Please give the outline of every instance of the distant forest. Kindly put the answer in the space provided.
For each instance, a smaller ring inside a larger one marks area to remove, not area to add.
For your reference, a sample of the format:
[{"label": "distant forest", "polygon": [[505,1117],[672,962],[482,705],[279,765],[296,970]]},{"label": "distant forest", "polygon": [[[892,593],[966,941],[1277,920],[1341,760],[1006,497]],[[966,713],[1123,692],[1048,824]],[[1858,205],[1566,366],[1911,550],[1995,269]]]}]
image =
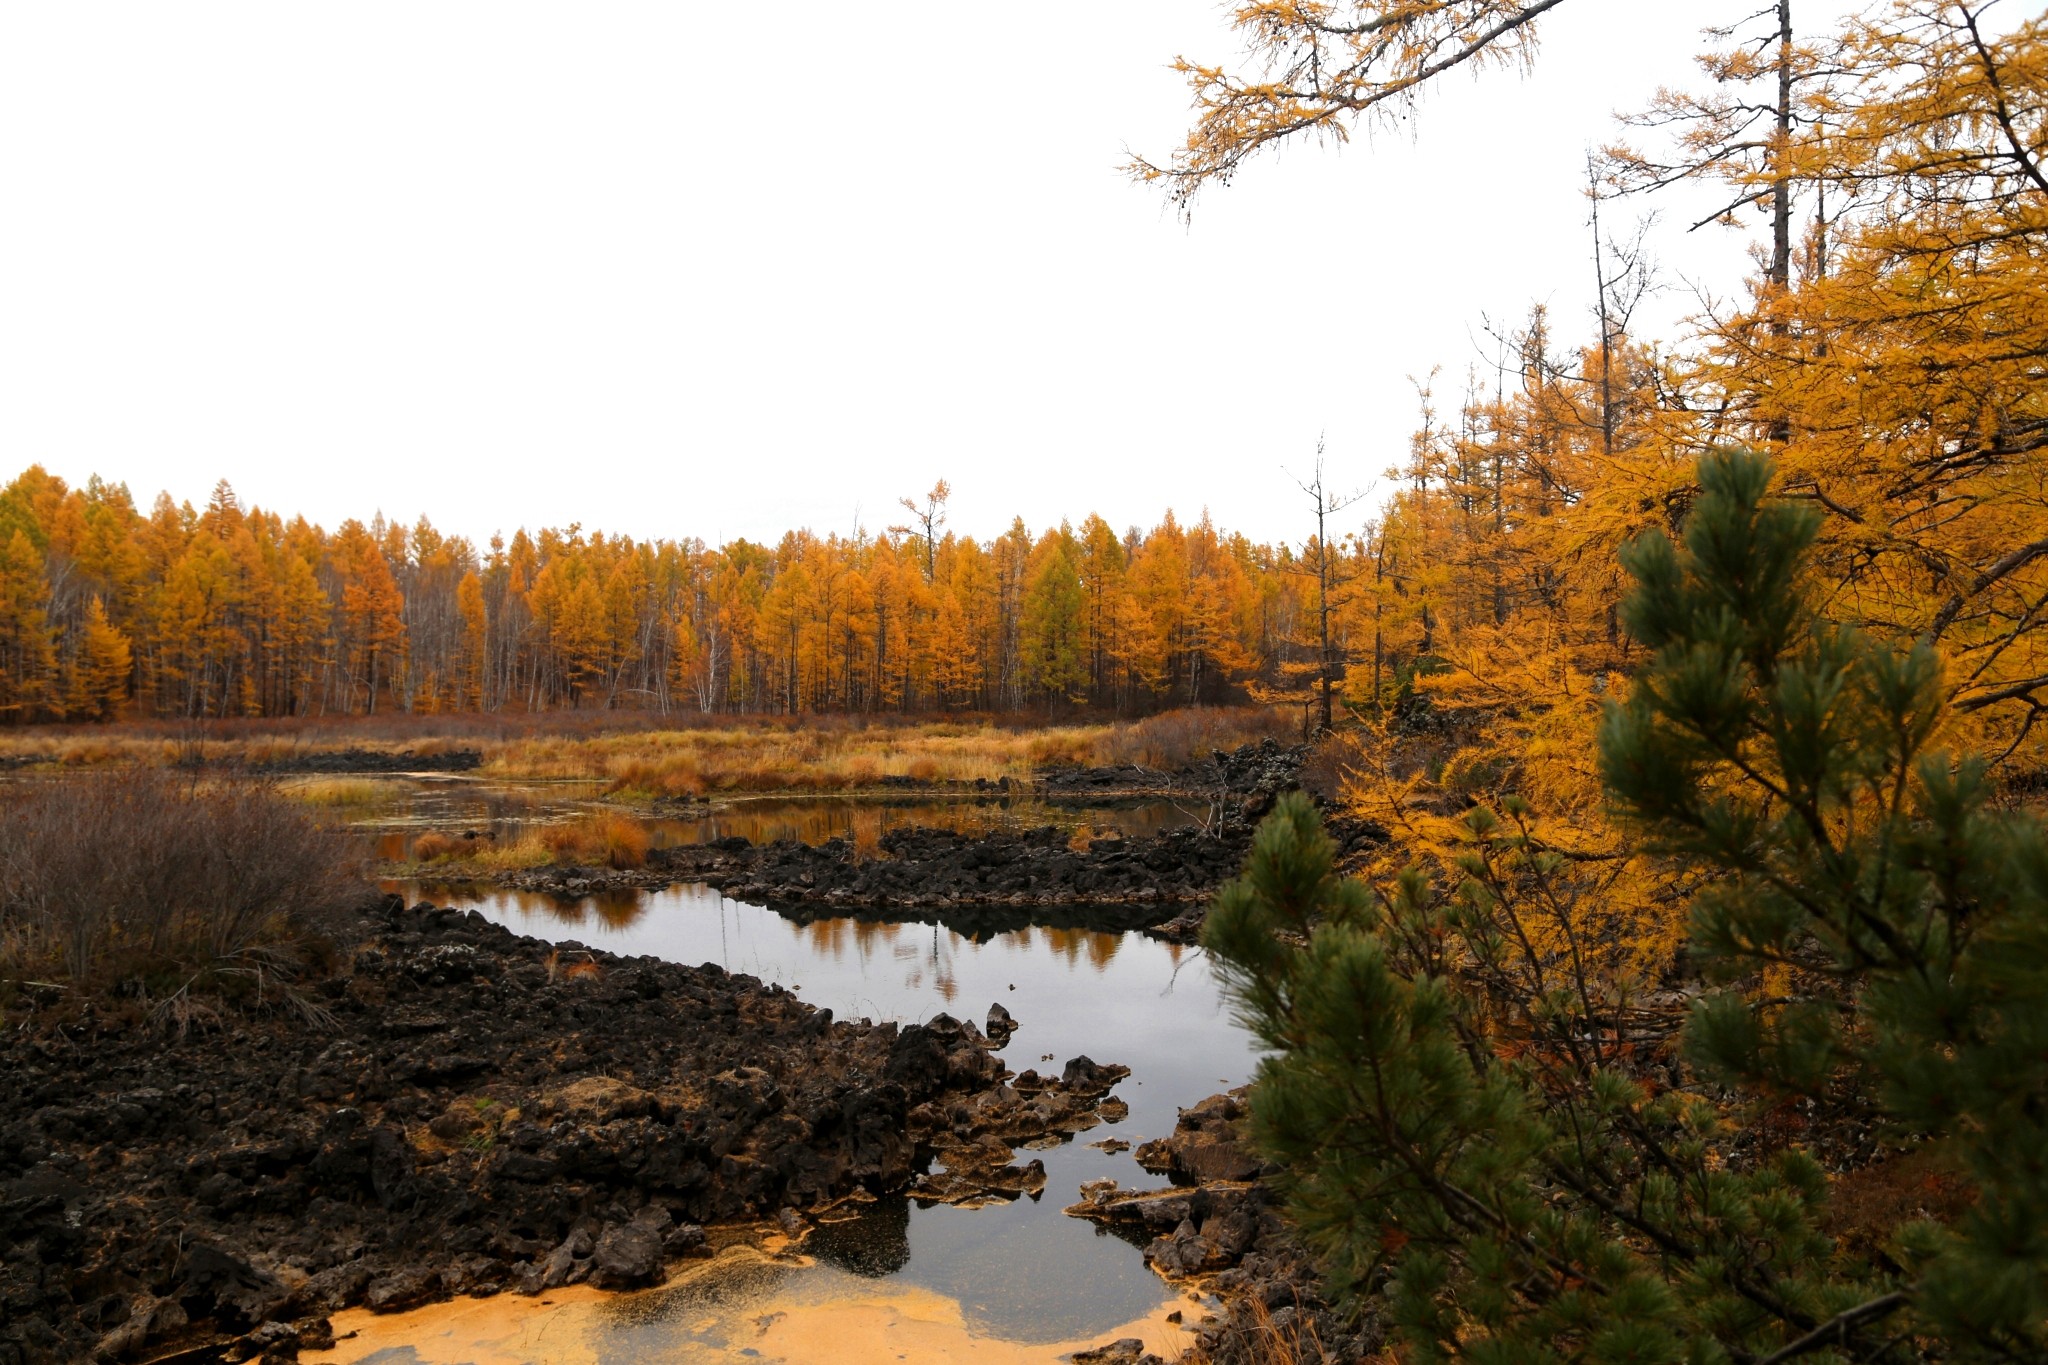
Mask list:
[{"label": "distant forest", "polygon": [[945,487],[908,508],[915,526],[846,538],[793,530],[774,545],[636,540],[567,528],[494,537],[486,548],[417,524],[346,521],[336,531],[241,503],[224,481],[200,509],[161,494],[144,514],[126,487],[93,479],[78,489],[34,466],[0,492],[0,716],[11,722],[602,707],[721,713],[1018,711],[1092,706],[1130,711],[1231,698],[1315,668],[1316,553],[1254,544],[1202,520],[1118,533],[1097,516],[1032,535],[1020,521],[987,542],[943,531]]}]

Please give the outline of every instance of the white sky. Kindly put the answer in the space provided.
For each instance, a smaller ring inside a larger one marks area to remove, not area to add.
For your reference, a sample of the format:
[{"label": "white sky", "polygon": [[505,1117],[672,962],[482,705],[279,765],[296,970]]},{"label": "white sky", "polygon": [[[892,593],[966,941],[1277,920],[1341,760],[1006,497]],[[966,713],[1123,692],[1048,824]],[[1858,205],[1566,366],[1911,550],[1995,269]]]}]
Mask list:
[{"label": "white sky", "polygon": [[[378,512],[468,535],[572,521],[642,537],[773,538],[787,527],[886,527],[897,497],[951,479],[955,529],[990,535],[1020,513],[1034,530],[1096,509],[1118,527],[1202,511],[1262,539],[1300,537],[1302,500],[1280,469],[1303,469],[1325,430],[1333,483],[1364,485],[1401,457],[1416,411],[1410,378],[1441,364],[1446,407],[1479,353],[1482,314],[1510,323],[1547,300],[1561,330],[1590,333],[1583,154],[1660,83],[1690,83],[1699,27],[1746,16],[1757,0],[1574,0],[1550,16],[1536,76],[1454,77],[1424,103],[1419,133],[1333,151],[1292,148],[1204,198],[1191,228],[1118,172],[1126,147],[1164,158],[1187,128],[1187,92],[1166,62],[1234,55],[1225,9],[1204,0],[1066,0],[1030,5],[446,0],[337,4],[68,1],[0,5],[0,479],[35,461],[76,482],[91,473],[198,503],[222,476],[250,501],[327,523]],[[1685,203],[1670,202],[1653,242],[1667,272],[1732,289],[1745,267],[1737,233],[1683,233]],[[1662,334],[1692,305],[1681,284],[1657,305]]]}]

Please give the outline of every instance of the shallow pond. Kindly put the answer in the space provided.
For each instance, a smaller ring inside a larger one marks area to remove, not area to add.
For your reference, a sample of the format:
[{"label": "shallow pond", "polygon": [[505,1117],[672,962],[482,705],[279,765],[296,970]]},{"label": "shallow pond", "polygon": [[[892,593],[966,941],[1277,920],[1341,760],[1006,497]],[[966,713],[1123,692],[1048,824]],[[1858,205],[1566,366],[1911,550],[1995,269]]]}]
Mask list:
[{"label": "shallow pond", "polygon": [[1060,1064],[1080,1053],[1133,1068],[1116,1093],[1131,1105],[1128,1118],[1037,1154],[1049,1175],[1044,1197],[968,1210],[893,1198],[876,1201],[851,1221],[823,1226],[805,1244],[800,1264],[756,1259],[692,1270],[680,1283],[638,1295],[561,1294],[536,1301],[445,1305],[386,1320],[351,1314],[336,1330],[363,1327],[365,1335],[318,1359],[403,1362],[483,1361],[1045,1360],[1116,1336],[1139,1335],[1167,1348],[1178,1331],[1162,1319],[1175,1296],[1144,1266],[1139,1249],[1061,1212],[1083,1181],[1112,1176],[1127,1186],[1160,1184],[1128,1157],[1088,1145],[1112,1137],[1135,1144],[1171,1132],[1178,1107],[1248,1079],[1253,1062],[1249,1039],[1232,1021],[1200,953],[1137,935],[1039,926],[972,936],[941,925],[843,917],[800,923],[701,886],[577,902],[493,889],[465,893],[398,883],[401,892],[474,908],[521,934],[621,953],[719,965],[781,984],[842,1016],[916,1023],[941,1011],[982,1022],[991,1003],[1003,1003],[1021,1025],[1003,1054],[1014,1070]]},{"label": "shallow pond", "polygon": [[[928,825],[973,834],[1054,825],[1078,839],[1113,832],[1136,838],[1198,822],[1206,812],[1161,798],[1089,803],[1047,802],[1025,792],[1011,795],[742,796],[639,815],[655,846],[697,844],[739,834],[758,844],[786,838],[816,844],[837,836],[871,850],[890,829]],[[606,784],[586,781],[506,782],[463,775],[417,774],[348,778],[355,804],[338,809],[342,820],[374,837],[380,859],[405,860],[412,839],[426,830],[457,832],[472,828],[508,839],[530,824],[564,820],[599,809],[622,809],[602,802]],[[319,778],[300,785],[317,791]]]}]

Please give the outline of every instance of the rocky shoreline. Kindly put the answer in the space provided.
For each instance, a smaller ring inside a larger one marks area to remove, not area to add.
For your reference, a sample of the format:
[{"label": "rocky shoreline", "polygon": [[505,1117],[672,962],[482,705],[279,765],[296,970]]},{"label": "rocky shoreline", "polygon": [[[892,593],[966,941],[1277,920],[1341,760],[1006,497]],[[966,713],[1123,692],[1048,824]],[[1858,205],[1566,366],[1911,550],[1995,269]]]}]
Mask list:
[{"label": "rocky shoreline", "polygon": [[465,1293],[536,1292],[579,1281],[620,1288],[659,1282],[668,1264],[705,1246],[707,1226],[769,1218],[793,1234],[836,1203],[894,1191],[967,1203],[1031,1192],[1044,1176],[1012,1149],[1094,1125],[1121,1070],[1076,1057],[1058,1077],[1011,1076],[977,1027],[942,1016],[913,1027],[840,1020],[752,977],[523,939],[475,915],[392,899],[368,909],[337,951],[332,970],[289,1006],[221,1011],[177,1038],[146,1008],[116,1001],[70,1006],[53,990],[0,1037],[0,1237],[0,1363],[159,1357],[285,1360],[327,1341],[326,1315],[357,1303],[388,1311]]},{"label": "rocky shoreline", "polygon": [[[1067,1214],[1102,1224],[1144,1244],[1145,1261],[1167,1281],[1216,1294],[1225,1311],[1194,1325],[1195,1358],[1213,1365],[1257,1365],[1276,1360],[1365,1360],[1375,1358],[1384,1340],[1376,1320],[1349,1318],[1324,1299],[1315,1263],[1281,1215],[1279,1197],[1266,1179],[1277,1172],[1260,1161],[1243,1136],[1248,1091],[1241,1087],[1180,1110],[1175,1133],[1140,1146],[1134,1156],[1146,1170],[1169,1177],[1173,1184],[1158,1190],[1124,1190],[1113,1179],[1088,1183]],[[1111,1343],[1087,1356],[1100,1365],[1166,1365],[1134,1341]]]}]

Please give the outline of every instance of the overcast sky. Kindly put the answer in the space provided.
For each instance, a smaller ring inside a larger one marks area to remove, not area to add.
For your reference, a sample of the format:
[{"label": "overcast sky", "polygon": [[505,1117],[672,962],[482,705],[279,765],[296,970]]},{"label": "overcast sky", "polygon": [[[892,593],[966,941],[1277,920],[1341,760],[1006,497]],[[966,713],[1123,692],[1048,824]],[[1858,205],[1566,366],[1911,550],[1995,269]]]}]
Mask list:
[{"label": "overcast sky", "polygon": [[[1756,0],[1574,0],[1551,15],[1536,76],[1453,77],[1423,104],[1416,132],[1336,151],[1293,148],[1203,199],[1190,226],[1118,171],[1127,148],[1165,158],[1187,128],[1188,92],[1166,65],[1176,53],[1217,62],[1236,52],[1224,9],[1205,0],[1069,0],[1031,5],[436,2],[314,4],[67,1],[0,8],[0,479],[35,461],[74,482],[92,473],[197,503],[225,476],[245,500],[333,524],[378,512],[468,535],[572,521],[641,537],[772,538],[788,527],[888,526],[896,497],[950,479],[956,529],[989,535],[1020,514],[1034,530],[1097,510],[1120,528],[1172,509],[1274,540],[1303,534],[1302,499],[1281,471],[1305,469],[1325,431],[1333,483],[1365,485],[1401,457],[1417,406],[1412,381],[1440,365],[1448,404],[1484,346],[1483,318],[1510,323],[1545,301],[1562,331],[1591,332],[1583,155],[1661,83],[1690,83],[1699,27],[1743,17]],[[1745,269],[1742,234],[1683,231],[1686,203],[1671,201],[1653,241],[1670,284],[1650,328],[1668,336],[1693,305],[1686,279],[1732,291]]]}]

